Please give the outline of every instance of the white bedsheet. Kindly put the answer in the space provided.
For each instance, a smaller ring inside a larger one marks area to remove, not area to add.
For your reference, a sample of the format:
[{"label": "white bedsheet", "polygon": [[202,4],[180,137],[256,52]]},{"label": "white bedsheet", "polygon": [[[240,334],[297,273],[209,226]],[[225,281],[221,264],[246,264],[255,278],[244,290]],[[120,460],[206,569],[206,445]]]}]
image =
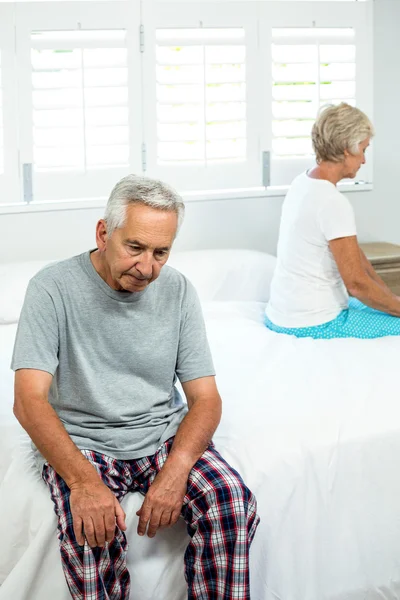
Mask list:
[{"label": "white bedsheet", "polygon": [[[263,305],[255,303],[224,303],[203,305],[224,407],[223,420],[215,438],[217,446],[231,464],[238,469],[257,496],[261,523],[251,550],[252,582],[252,600],[394,600],[400,598],[400,417],[398,386],[400,339],[362,340],[299,340],[269,332],[262,324]],[[26,440],[21,437],[10,416],[4,419],[5,406],[11,407],[11,378],[0,363],[2,424],[0,434],[1,468],[9,466],[0,486],[0,528],[2,540],[0,555],[0,600],[68,600],[58,554],[55,517],[47,491],[32,467]],[[132,576],[132,600],[183,600],[185,593],[182,558],[187,536],[182,523],[150,540],[137,537],[134,532],[135,512],[142,500],[135,494],[129,497],[125,505],[131,524],[129,564]],[[7,360],[13,334],[10,326],[0,327],[0,359]]]}]

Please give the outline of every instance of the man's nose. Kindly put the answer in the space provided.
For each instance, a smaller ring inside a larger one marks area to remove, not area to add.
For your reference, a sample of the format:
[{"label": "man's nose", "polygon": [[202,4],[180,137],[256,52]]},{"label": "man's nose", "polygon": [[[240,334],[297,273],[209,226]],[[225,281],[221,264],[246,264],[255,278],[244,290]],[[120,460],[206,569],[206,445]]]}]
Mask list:
[{"label": "man's nose", "polygon": [[147,253],[142,255],[140,260],[136,265],[136,269],[140,272],[143,277],[149,278],[152,276],[153,264],[153,258],[152,254]]}]

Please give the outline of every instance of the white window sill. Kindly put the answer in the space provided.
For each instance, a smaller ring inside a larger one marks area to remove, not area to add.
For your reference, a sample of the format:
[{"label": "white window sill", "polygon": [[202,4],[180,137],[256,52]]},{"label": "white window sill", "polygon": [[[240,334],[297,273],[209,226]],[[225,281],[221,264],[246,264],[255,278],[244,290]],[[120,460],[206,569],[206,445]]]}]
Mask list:
[{"label": "white window sill", "polygon": [[[35,202],[30,204],[22,203],[0,204],[0,214],[18,214],[22,213],[27,214],[35,212],[45,212],[71,210],[78,210],[104,208],[107,201],[107,197],[100,197],[96,198],[90,198],[70,200]],[[278,186],[266,188],[262,187],[253,188],[203,191],[193,192],[183,192],[182,197],[186,203],[225,200],[281,197],[286,195],[289,186]],[[340,191],[345,193],[354,192],[363,192],[373,190],[373,183],[361,183],[359,184],[343,184],[338,186]]]}]

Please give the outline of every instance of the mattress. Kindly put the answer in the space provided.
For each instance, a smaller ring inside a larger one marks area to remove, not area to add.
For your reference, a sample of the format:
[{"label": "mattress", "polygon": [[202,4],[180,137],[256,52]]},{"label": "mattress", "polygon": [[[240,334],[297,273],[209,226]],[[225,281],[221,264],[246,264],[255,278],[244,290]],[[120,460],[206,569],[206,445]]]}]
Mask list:
[{"label": "mattress", "polygon": [[[251,600],[392,600],[400,598],[400,418],[398,387],[398,357],[400,353],[400,338],[386,338],[375,340],[323,340],[299,339],[270,332],[262,324],[264,305],[256,302],[210,302],[203,305],[209,339],[215,362],[218,386],[223,400],[223,418],[214,440],[221,453],[243,476],[247,484],[256,494],[261,522],[251,549]],[[35,470],[27,438],[12,416],[12,375],[8,370],[15,325],[0,326],[1,421],[0,438],[0,529],[2,533],[2,549],[0,553],[0,600],[68,600],[69,596],[62,574],[56,536],[56,520],[47,491]],[[123,506],[128,515],[129,549],[128,562],[132,577],[132,600],[183,600],[186,596],[183,574],[183,554],[188,539],[183,522],[151,539],[138,537],[135,532],[136,512],[142,501],[139,494],[129,494]]]}]

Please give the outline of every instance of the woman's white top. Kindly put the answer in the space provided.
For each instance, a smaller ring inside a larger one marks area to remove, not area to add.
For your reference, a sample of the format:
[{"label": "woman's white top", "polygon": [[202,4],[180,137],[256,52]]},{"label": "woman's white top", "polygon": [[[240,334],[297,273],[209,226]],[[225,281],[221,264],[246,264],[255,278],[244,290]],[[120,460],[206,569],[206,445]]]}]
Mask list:
[{"label": "woman's white top", "polygon": [[327,180],[312,179],[304,172],[294,180],[284,201],[281,220],[277,256],[277,264],[271,286],[270,299],[266,309],[266,315],[274,324],[283,327],[307,327],[322,324],[332,320],[344,309],[348,307],[348,294],[329,246],[329,240],[356,235],[356,228],[353,208],[347,198],[337,190],[336,186]]}]

